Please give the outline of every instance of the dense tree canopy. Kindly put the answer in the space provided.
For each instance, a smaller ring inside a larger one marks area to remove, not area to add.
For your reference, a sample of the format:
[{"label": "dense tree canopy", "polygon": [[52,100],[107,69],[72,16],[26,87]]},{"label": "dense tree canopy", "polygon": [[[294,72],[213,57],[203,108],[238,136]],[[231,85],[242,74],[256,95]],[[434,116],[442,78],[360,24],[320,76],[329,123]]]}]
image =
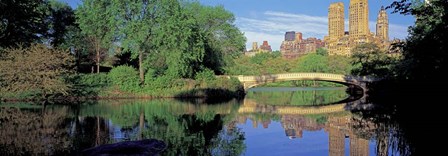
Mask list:
[{"label": "dense tree canopy", "polygon": [[70,31],[71,27],[78,27],[75,23],[75,15],[74,11],[71,7],[64,3],[54,0],[50,0],[47,6],[48,8],[49,15],[46,20],[46,25],[48,26],[48,30],[46,38],[47,38],[49,44],[55,47],[59,47],[60,45],[68,42],[70,36],[67,36],[69,31]]},{"label": "dense tree canopy", "polygon": [[352,54],[353,52],[352,59],[353,57],[352,63],[354,67],[352,73],[356,75],[371,75],[384,78],[388,77],[392,77],[395,75],[392,69],[398,58],[392,56],[388,56],[385,51],[380,50],[378,46],[374,44],[369,43],[367,44],[362,44],[352,49]]},{"label": "dense tree canopy", "polygon": [[240,54],[244,49],[245,44],[246,40],[244,36],[238,29],[234,24],[235,19],[234,15],[230,12],[226,10],[221,6],[202,6],[197,2],[189,4],[185,7],[188,12],[195,19],[203,41],[203,45],[205,49],[204,61],[203,65],[207,68],[213,69],[216,73],[221,74],[225,71],[223,69],[225,65],[229,65],[234,58]]},{"label": "dense tree canopy", "polygon": [[109,49],[112,44],[114,40],[114,35],[117,25],[115,25],[115,17],[107,7],[111,5],[111,1],[107,0],[84,0],[83,5],[79,6],[76,12],[76,19],[82,32],[88,39],[90,44],[92,44],[96,54],[95,61],[97,68],[96,70],[99,74],[100,70],[101,57],[103,53]]},{"label": "dense tree canopy", "polygon": [[16,47],[22,44],[27,45],[34,42],[40,38],[38,37],[45,35],[47,31],[47,28],[45,24],[45,21],[47,17],[47,10],[45,0],[2,0],[0,3],[0,47],[6,48],[12,46]]},{"label": "dense tree canopy", "polygon": [[351,59],[347,57],[343,56],[324,56],[320,54],[314,53],[307,54],[300,57],[296,59],[286,59],[282,58],[280,54],[276,52],[271,53],[263,53],[257,54],[253,57],[241,56],[235,60],[235,64],[226,66],[226,75],[250,75],[273,74],[280,73],[303,72],[317,72],[326,73],[345,74],[349,74],[352,67],[350,63]]},{"label": "dense tree canopy", "polygon": [[443,80],[443,75],[448,69],[448,32],[447,34],[448,26],[448,1],[444,0],[431,0],[426,2],[406,0],[402,0],[393,3],[391,7],[395,9],[395,11],[403,14],[412,15],[416,18],[415,25],[410,28],[409,36],[401,47],[403,48],[403,59],[396,68],[401,77],[399,78],[414,80]]}]

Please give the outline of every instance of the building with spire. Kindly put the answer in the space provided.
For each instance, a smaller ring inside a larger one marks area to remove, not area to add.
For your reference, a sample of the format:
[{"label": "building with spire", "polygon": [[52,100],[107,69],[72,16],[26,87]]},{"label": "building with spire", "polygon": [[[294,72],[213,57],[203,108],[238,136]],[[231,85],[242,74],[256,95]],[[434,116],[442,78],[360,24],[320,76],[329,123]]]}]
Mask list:
[{"label": "building with spire", "polygon": [[360,44],[367,43],[372,43],[377,44],[381,48],[386,50],[389,46],[388,27],[389,27],[387,14],[383,6],[379,13],[376,26],[376,35],[369,31],[369,15],[368,0],[350,0],[349,11],[349,28],[348,32],[343,29],[345,28],[344,21],[344,5],[342,2],[338,2],[330,4],[329,10],[328,21],[328,36],[325,36],[324,41],[330,55],[341,55],[350,56],[353,48]]},{"label": "building with spire", "polygon": [[388,24],[389,26],[388,16],[384,8],[385,7],[381,7],[381,11],[380,9],[377,20],[376,29],[376,37],[382,40],[383,41],[389,41],[389,34],[388,36],[389,29]]}]

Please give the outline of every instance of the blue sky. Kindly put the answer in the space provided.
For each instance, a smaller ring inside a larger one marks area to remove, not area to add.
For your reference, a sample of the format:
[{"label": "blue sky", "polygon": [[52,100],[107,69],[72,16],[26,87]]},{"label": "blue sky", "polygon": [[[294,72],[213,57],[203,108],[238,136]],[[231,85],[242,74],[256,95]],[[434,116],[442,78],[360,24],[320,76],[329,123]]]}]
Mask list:
[{"label": "blue sky", "polygon": [[[285,31],[291,31],[302,32],[304,37],[316,37],[321,39],[328,34],[328,8],[331,2],[343,2],[345,7],[345,12],[346,20],[348,20],[348,12],[349,0],[199,0],[202,4],[215,6],[216,5],[222,5],[228,10],[235,14],[236,20],[235,24],[245,35],[247,39],[246,47],[249,49],[252,42],[259,42],[260,45],[263,40],[266,40],[270,43],[273,50],[278,50],[283,39]],[[389,17],[390,29],[389,34],[391,39],[396,38],[403,39],[408,35],[407,28],[413,24],[414,20],[412,16],[405,16],[398,14],[391,14],[391,10],[387,10]],[[375,26],[378,12],[382,6],[388,6],[393,0],[369,0],[369,9],[370,31],[375,33]],[[81,3],[81,0],[59,0],[67,3],[74,8]],[[346,22],[346,32],[348,29],[348,22]]]}]

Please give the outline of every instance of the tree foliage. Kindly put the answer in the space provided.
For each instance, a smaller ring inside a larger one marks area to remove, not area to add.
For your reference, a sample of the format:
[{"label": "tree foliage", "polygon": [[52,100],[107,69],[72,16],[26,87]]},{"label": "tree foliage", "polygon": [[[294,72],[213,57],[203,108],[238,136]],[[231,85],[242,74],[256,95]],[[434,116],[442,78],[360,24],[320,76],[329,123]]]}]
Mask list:
[{"label": "tree foliage", "polygon": [[140,1],[128,0],[114,0],[109,6],[105,6],[110,10],[111,10],[111,14],[115,15],[115,19],[117,22],[118,31],[117,29],[120,45],[124,52],[130,52],[133,59],[138,58],[138,64],[140,80],[142,83],[144,80],[144,76],[145,68],[143,65],[143,61],[151,50],[154,48],[154,34],[155,30],[159,28],[156,21],[164,12],[161,6],[162,1],[156,0],[157,1],[138,0]]},{"label": "tree foliage", "polygon": [[369,43],[367,44],[362,44],[352,49],[352,63],[354,67],[351,72],[356,75],[371,75],[384,78],[393,76],[395,72],[391,71],[396,60],[395,58],[387,55],[385,51],[380,50],[378,46],[374,44]]},{"label": "tree foliage", "polygon": [[49,48],[41,44],[35,44],[28,48],[24,48],[20,47],[15,49],[5,49],[6,54],[0,59],[0,82],[1,87],[0,89],[1,93],[5,93],[10,92],[14,93],[27,92],[33,92],[37,95],[41,95],[43,97],[54,94],[68,94],[71,86],[63,81],[63,76],[72,73],[73,57],[68,52]]},{"label": "tree foliage", "polygon": [[47,16],[47,10],[45,0],[2,0],[0,3],[0,47],[6,48],[11,47],[16,47],[22,44],[25,45],[29,45],[37,40],[48,31],[45,23]]},{"label": "tree foliage", "polygon": [[163,53],[166,59],[166,63],[168,67],[165,74],[170,75],[172,77],[193,77],[198,68],[197,68],[204,60],[204,47],[200,32],[195,20],[184,9],[177,0],[171,0],[169,1],[164,1],[164,6],[167,11],[162,18],[158,19],[161,27],[156,33],[157,34],[156,44],[161,53]]},{"label": "tree foliage", "polygon": [[112,2],[108,0],[83,0],[83,5],[79,6],[75,13],[76,13],[76,19],[83,34],[87,36],[90,44],[92,44],[95,50],[96,54],[94,61],[97,66],[97,72],[99,73],[101,60],[101,56],[107,51],[115,40],[116,34],[116,28],[117,28],[115,16],[114,14],[111,14],[111,10],[107,8]]},{"label": "tree foliage", "polygon": [[235,64],[226,67],[226,75],[250,75],[273,74],[281,73],[304,72],[314,72],[327,73],[344,74],[348,74],[352,67],[350,63],[351,58],[343,56],[325,56],[314,53],[307,54],[296,59],[285,59],[281,57],[278,53],[262,53],[256,55],[252,57],[242,56],[236,59],[235,60]]},{"label": "tree foliage", "polygon": [[48,31],[46,37],[48,41],[46,41],[50,44],[55,47],[59,47],[61,44],[66,43],[70,36],[66,36],[71,34],[67,33],[70,31],[71,27],[78,27],[75,23],[75,14],[73,9],[65,3],[60,2],[55,0],[50,0],[47,5],[49,14],[47,17],[45,21],[47,26],[48,26]]},{"label": "tree foliage", "polygon": [[197,2],[193,2],[195,3],[187,4],[185,7],[188,14],[192,15],[197,24],[198,30],[201,34],[203,45],[205,49],[204,60],[202,64],[207,68],[212,69],[217,73],[220,74],[224,72],[224,66],[229,65],[233,59],[240,55],[244,49],[246,40],[244,36],[238,29],[234,24],[235,18],[233,14],[229,11],[225,10],[223,6],[205,6],[201,5]]},{"label": "tree foliage", "polygon": [[139,80],[137,75],[138,75],[137,71],[132,67],[128,66],[118,66],[110,71],[108,74],[108,76],[113,85],[117,85],[121,89],[125,91],[133,91],[138,89],[139,85]]},{"label": "tree foliage", "polygon": [[327,56],[328,54],[328,53],[327,49],[322,48],[318,48],[316,51],[316,52],[318,55]]},{"label": "tree foliage", "polygon": [[328,61],[327,57],[321,55],[313,54],[309,54],[299,58],[295,71],[300,72],[321,72],[323,73],[328,72],[329,67],[328,65]]},{"label": "tree foliage", "polygon": [[198,2],[191,2],[175,0],[171,0],[161,1],[162,0],[150,1],[143,0],[133,1],[128,0],[120,1],[97,1],[85,0],[77,13],[81,29],[87,34],[97,34],[93,31],[101,30],[99,31],[107,30],[106,39],[114,39],[123,52],[126,53],[130,52],[133,60],[138,59],[138,63],[141,82],[143,82],[146,70],[156,69],[156,76],[168,75],[174,78],[193,78],[197,72],[207,68],[211,69],[216,73],[222,73],[224,65],[232,58],[240,54],[244,47],[245,39],[243,35],[236,27],[233,23],[235,21],[233,14],[227,11],[222,7],[213,7],[200,5]]},{"label": "tree foliage", "polygon": [[407,15],[412,15],[416,18],[415,25],[411,27],[409,31],[410,35],[409,36],[401,47],[403,52],[403,59],[395,69],[400,75],[399,79],[420,80],[438,80],[443,81],[443,75],[448,69],[448,34],[446,30],[448,29],[448,1],[444,0],[431,0],[424,3],[420,1],[402,0],[393,3],[390,7],[394,9],[397,12]]}]

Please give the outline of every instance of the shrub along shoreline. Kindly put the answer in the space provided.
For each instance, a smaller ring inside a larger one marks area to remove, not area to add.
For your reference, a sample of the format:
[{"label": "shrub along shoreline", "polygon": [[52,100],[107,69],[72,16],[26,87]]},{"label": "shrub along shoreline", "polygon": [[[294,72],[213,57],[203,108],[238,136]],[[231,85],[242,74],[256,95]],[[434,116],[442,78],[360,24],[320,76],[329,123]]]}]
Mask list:
[{"label": "shrub along shoreline", "polygon": [[77,74],[69,76],[64,79],[71,87],[68,95],[56,94],[48,96],[44,100],[40,95],[25,91],[24,92],[4,93],[0,97],[0,101],[11,102],[36,101],[46,100],[49,101],[79,101],[88,100],[111,99],[142,99],[165,98],[202,98],[209,99],[213,98],[220,99],[238,99],[244,97],[244,89],[240,82],[235,78],[230,79],[221,77],[216,77],[212,70],[205,70],[197,74],[196,79],[178,79],[165,76],[152,78],[148,76],[143,84],[139,84],[138,72],[133,67],[127,66],[118,66],[108,73],[88,74]]}]

